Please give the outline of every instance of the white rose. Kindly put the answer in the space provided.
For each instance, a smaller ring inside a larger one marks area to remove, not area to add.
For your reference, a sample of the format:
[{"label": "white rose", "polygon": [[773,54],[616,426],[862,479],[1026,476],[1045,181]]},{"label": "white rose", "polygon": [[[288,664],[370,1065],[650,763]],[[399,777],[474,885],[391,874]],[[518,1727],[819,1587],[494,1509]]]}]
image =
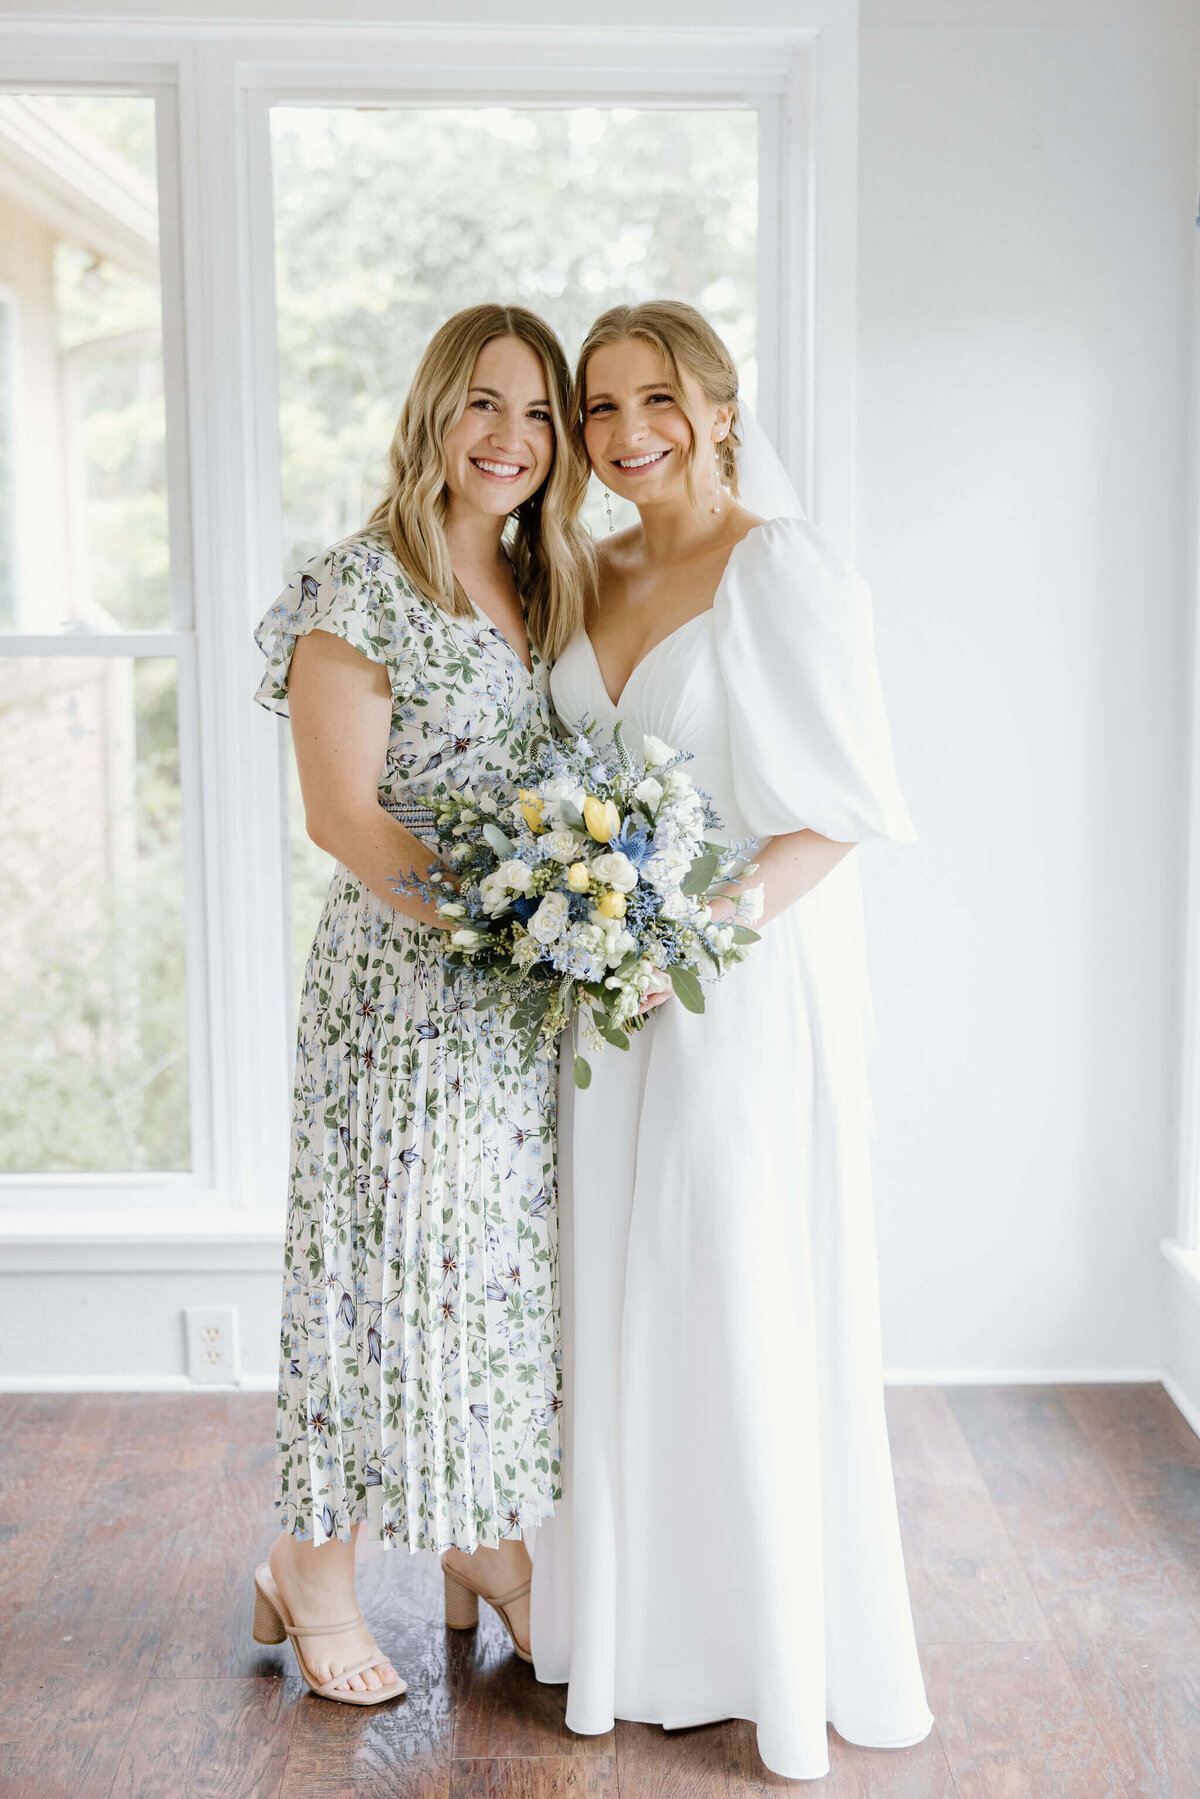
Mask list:
[{"label": "white rose", "polygon": [[582,812],[583,801],[586,796],[585,791],[570,777],[555,777],[543,783],[539,790],[545,800],[551,802],[560,802],[565,800],[575,805]]},{"label": "white rose", "polygon": [[655,777],[647,776],[633,789],[633,798],[645,805],[652,813],[658,807],[663,795],[663,787]]},{"label": "white rose", "polygon": [[520,859],[511,859],[502,863],[480,881],[480,896],[484,909],[491,917],[505,910],[511,895],[529,892],[532,880],[532,871]]},{"label": "white rose", "polygon": [[514,858],[502,862],[494,873],[502,880],[505,887],[512,893],[528,893],[532,883],[532,871],[521,859]]},{"label": "white rose", "polygon": [[508,901],[508,891],[496,870],[484,876],[480,883],[480,900],[485,912],[490,916],[495,916],[506,908]]},{"label": "white rose", "polygon": [[609,852],[601,855],[594,859],[591,865],[592,874],[596,880],[622,893],[628,893],[637,885],[639,877],[636,869],[623,852]]},{"label": "white rose", "polygon": [[643,741],[643,751],[646,763],[649,767],[661,766],[671,760],[676,752],[659,738],[653,735],[645,735]]},{"label": "white rose", "polygon": [[539,944],[549,944],[561,935],[566,925],[569,911],[569,900],[567,895],[557,892],[550,892],[543,897],[537,909],[527,922],[527,931]]},{"label": "white rose", "polygon": [[583,843],[583,838],[576,832],[564,828],[551,831],[541,838],[541,847],[544,854],[559,863],[568,864],[575,860]]},{"label": "white rose", "polygon": [[473,927],[468,926],[459,928],[451,933],[450,942],[456,947],[467,950],[473,950],[484,944],[487,940],[487,934],[479,931]]}]

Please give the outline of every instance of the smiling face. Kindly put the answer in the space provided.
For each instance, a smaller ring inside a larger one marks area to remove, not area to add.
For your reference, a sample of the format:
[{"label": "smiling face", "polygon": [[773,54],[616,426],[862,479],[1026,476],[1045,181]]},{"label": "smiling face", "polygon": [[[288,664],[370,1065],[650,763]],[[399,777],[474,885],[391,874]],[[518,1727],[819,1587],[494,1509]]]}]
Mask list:
[{"label": "smiling face", "polygon": [[545,372],[537,353],[521,339],[508,335],[491,339],[477,354],[462,415],[445,436],[446,485],[451,502],[494,516],[505,517],[537,491],[548,477],[554,460],[555,438]]},{"label": "smiling face", "polygon": [[692,453],[693,431],[688,415],[695,421],[699,447],[696,486],[705,494],[714,484],[709,446],[725,436],[729,428],[730,408],[711,404],[695,378],[680,370],[686,413],[657,348],[643,338],[624,338],[596,349],[587,363],[584,399],[584,441],[593,470],[610,489],[638,505],[674,503],[687,498],[686,470]]}]

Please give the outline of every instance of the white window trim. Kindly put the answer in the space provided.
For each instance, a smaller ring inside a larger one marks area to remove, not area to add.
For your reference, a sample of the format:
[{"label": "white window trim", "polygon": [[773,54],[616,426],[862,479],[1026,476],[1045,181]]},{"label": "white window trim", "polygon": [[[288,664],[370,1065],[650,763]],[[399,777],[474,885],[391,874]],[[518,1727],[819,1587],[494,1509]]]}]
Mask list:
[{"label": "white window trim", "polygon": [[[1194,1301],[1200,1302],[1200,303],[1193,304],[1193,336],[1191,403],[1190,519],[1188,588],[1192,597],[1193,640],[1190,690],[1191,722],[1187,865],[1183,897],[1184,913],[1185,963],[1181,1024],[1183,1033],[1180,1101],[1179,1178],[1175,1237],[1161,1239],[1160,1249]],[[1193,248],[1194,294],[1200,296],[1200,240],[1198,236]]]},{"label": "white window trim", "polygon": [[[760,414],[774,434],[809,514],[853,553],[857,28],[854,0],[797,0],[789,29],[672,30],[197,23],[7,21],[0,29],[5,89],[154,92],[159,101],[163,303],[172,512],[173,632],[153,639],[153,653],[181,654],[180,726],[198,745],[184,798],[195,933],[189,936],[194,1105],[206,1153],[191,1176],[0,1179],[0,1238],[8,1266],[36,1266],[47,1245],[109,1246],[114,1256],[139,1243],[174,1267],[233,1234],[249,1257],[277,1255],[287,1157],[292,1057],[283,744],[279,726],[249,700],[260,673],[250,630],[279,583],[280,531],[268,110],[272,101],[384,100],[417,105],[470,98],[510,104],[755,104],[760,112]],[[193,648],[198,698],[185,700],[184,664]],[[65,640],[46,653],[79,653],[83,645]]]}]

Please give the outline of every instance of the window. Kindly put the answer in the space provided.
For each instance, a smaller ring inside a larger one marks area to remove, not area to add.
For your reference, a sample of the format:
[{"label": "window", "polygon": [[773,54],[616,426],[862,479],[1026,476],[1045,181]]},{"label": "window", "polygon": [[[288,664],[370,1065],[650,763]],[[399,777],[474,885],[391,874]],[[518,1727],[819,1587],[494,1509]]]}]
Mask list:
[{"label": "window", "polygon": [[[5,765],[0,830],[5,849],[0,897],[7,928],[0,950],[1,1029],[8,1068],[0,1087],[0,1171],[17,1174],[187,1172],[192,1158],[179,725],[179,665],[173,653],[154,98],[132,96],[0,95],[0,274],[7,294],[0,316],[0,627],[10,636],[0,670],[0,754]],[[14,378],[14,320],[21,323],[20,383]]]}]

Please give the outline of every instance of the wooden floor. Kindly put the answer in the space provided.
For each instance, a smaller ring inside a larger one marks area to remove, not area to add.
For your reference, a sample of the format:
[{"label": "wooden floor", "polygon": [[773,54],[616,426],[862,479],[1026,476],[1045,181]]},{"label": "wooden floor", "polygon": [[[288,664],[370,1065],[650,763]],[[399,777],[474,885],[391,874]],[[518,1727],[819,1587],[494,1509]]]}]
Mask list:
[{"label": "wooden floor", "polygon": [[889,1389],[887,1403],[910,1585],[935,1731],[921,1746],[895,1753],[851,1748],[830,1732],[831,1773],[822,1783],[784,1782],[761,1768],[750,1724],[731,1723],[675,1733],[624,1723],[606,1738],[577,1738],[563,1727],[564,1688],[539,1685],[487,1610],[477,1634],[443,1630],[434,1558],[373,1550],[362,1560],[361,1598],[376,1635],[409,1682],[406,1699],[376,1710],[331,1705],[306,1693],[287,1654],[255,1646],[250,1636],[250,1571],[270,1542],[272,1395],[7,1396],[0,1399],[2,1584],[0,1588],[0,1796],[19,1799],[505,1799],[731,1799],[789,1789],[845,1799],[1200,1799],[1200,1444],[1159,1386],[1092,1387]]}]

